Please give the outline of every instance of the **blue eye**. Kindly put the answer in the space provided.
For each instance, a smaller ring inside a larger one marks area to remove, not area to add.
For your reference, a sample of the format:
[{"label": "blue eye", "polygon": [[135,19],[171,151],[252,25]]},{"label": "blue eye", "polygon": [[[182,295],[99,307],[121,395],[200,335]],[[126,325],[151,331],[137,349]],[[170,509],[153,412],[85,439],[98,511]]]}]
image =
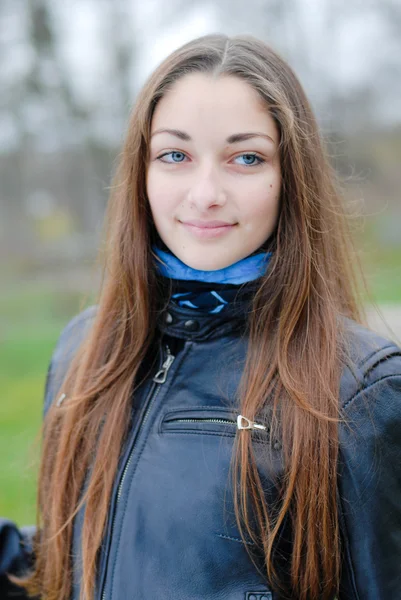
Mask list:
[{"label": "blue eye", "polygon": [[245,153],[247,154],[243,154],[236,158],[248,157],[246,158],[255,159],[259,162],[254,162],[250,164],[249,163],[245,163],[245,166],[257,166],[265,162],[264,159],[263,159],[256,154],[250,153]]},{"label": "blue eye", "polygon": [[[253,161],[255,160],[259,162],[255,162],[249,163],[245,162],[242,166],[252,167],[261,165],[266,161],[254,153],[245,153],[235,158],[240,158],[245,157]],[[171,151],[163,154],[157,157],[157,159],[167,164],[178,164],[183,162],[183,160],[177,160],[179,161],[174,160],[170,161],[162,160],[165,156],[173,156],[171,157],[178,156],[182,158],[186,156],[183,152],[179,151]]]},{"label": "blue eye", "polygon": [[[183,153],[179,151],[170,151],[172,152],[168,152],[156,158],[159,160],[161,160],[163,157],[171,155],[180,155],[181,157],[185,156],[184,153]],[[172,164],[176,163],[177,164],[183,161],[181,160],[177,161],[160,161],[162,162],[167,162],[168,164]]]}]

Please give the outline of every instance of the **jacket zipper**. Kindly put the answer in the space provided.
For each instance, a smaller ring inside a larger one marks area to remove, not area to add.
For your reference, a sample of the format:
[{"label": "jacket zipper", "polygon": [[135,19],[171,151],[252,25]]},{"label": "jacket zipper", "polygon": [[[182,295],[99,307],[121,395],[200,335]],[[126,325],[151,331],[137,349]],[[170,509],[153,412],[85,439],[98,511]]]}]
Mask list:
[{"label": "jacket zipper", "polygon": [[192,423],[201,422],[222,423],[235,425],[239,429],[252,429],[267,430],[269,429],[265,426],[252,421],[242,415],[238,415],[236,421],[231,420],[227,419],[213,418],[176,418],[170,419],[165,423],[180,422],[187,422]]},{"label": "jacket zipper", "polygon": [[[120,482],[118,486],[116,500],[116,504],[114,508],[109,538],[111,541],[113,533],[118,505],[121,499],[122,492],[124,481],[132,460],[134,450],[139,433],[147,419],[153,404],[158,395],[161,385],[165,383],[168,372],[175,358],[171,353],[170,349],[167,344],[166,347],[167,356],[161,367],[152,379],[154,383],[149,393],[147,400],[147,407],[142,420],[136,433],[135,439],[131,448],[128,459],[123,471]],[[106,600],[106,586],[107,564],[106,562],[106,572],[104,577],[103,588],[101,599]],[[108,557],[106,559],[108,563]]]},{"label": "jacket zipper", "polygon": [[201,422],[222,423],[236,425],[236,422],[231,420],[224,419],[210,418],[178,418],[174,419],[170,419],[167,423],[178,422],[185,422],[194,423]]},{"label": "jacket zipper", "polygon": [[[168,371],[176,357],[171,354],[169,347],[166,345],[167,358],[163,363],[161,368],[151,380],[157,384],[164,384],[166,380]],[[153,395],[154,388],[153,386],[148,402],[148,406],[144,415],[136,436],[137,439],[140,430],[143,426],[147,419],[151,408],[157,396],[160,389],[160,385],[156,386],[155,392]],[[122,475],[117,494],[117,504],[121,497],[123,485],[125,478],[131,462],[135,443],[131,449],[130,454]]]}]

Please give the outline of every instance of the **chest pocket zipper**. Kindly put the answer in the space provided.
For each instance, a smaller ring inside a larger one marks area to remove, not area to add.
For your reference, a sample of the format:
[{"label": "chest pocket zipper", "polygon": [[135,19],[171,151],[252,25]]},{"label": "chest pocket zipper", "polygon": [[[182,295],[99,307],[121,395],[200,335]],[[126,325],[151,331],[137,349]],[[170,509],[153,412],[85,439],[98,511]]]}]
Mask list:
[{"label": "chest pocket zipper", "polygon": [[176,433],[193,431],[199,433],[235,436],[237,431],[243,429],[249,429],[258,430],[269,433],[269,427],[256,422],[251,421],[242,415],[237,415],[231,410],[227,408],[217,408],[212,414],[210,409],[178,409],[174,411],[167,412],[162,419],[159,430],[160,433],[167,433],[172,432]]}]

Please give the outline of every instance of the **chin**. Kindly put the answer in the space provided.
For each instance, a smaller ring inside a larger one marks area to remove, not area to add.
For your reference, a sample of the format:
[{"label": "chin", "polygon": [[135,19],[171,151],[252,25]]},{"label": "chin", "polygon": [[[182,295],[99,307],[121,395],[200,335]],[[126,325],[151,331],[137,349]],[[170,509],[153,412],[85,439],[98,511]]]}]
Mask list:
[{"label": "chin", "polygon": [[206,271],[214,271],[222,269],[228,267],[233,264],[237,260],[227,261],[216,261],[215,257],[208,260],[205,257],[197,259],[192,260],[188,260],[182,261],[190,267],[197,270]]}]

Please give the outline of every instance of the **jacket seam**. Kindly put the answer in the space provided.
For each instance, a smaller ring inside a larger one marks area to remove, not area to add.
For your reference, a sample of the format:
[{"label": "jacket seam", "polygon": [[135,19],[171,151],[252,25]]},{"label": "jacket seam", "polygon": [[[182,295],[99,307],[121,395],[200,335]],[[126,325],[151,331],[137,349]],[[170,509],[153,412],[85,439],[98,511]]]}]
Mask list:
[{"label": "jacket seam", "polygon": [[[193,430],[189,431],[176,429],[174,430],[165,430],[159,433],[160,435],[164,435],[168,434],[169,435],[173,434],[178,435],[199,435],[203,436],[208,435],[219,437],[235,438],[236,432],[231,434],[229,433],[222,433],[210,431],[201,431]],[[268,441],[263,440],[254,438],[251,443],[258,443],[266,446],[270,445]]]},{"label": "jacket seam", "polygon": [[208,409],[211,411],[215,410],[220,411],[229,411],[236,412],[237,408],[235,406],[233,410],[231,406],[227,406],[199,405],[194,405],[194,407],[190,407],[184,406],[181,408],[170,409],[170,411],[166,412],[165,415],[172,413],[184,411],[194,411],[200,409]]},{"label": "jacket seam", "polygon": [[[384,347],[379,351],[376,353],[378,354],[383,351],[388,349],[389,348],[393,348],[397,351],[385,355],[381,357],[375,362],[370,366],[364,374],[364,378],[365,377],[371,373],[377,366],[393,357],[401,356],[401,353],[399,349],[393,346],[388,346]],[[365,361],[364,365],[367,362]]]},{"label": "jacket seam", "polygon": [[338,493],[338,499],[340,511],[339,513],[339,517],[344,533],[344,540],[345,552],[347,563],[349,567],[351,583],[354,595],[354,600],[360,600],[360,597],[357,588],[355,576],[355,571],[349,546],[349,537],[346,522],[344,515],[342,511],[342,503],[340,493]]},{"label": "jacket seam", "polygon": [[[366,356],[359,365],[359,368],[362,368],[371,358],[375,356],[375,354],[378,354],[386,350],[391,349],[396,350],[398,354],[399,353],[399,349],[395,344],[391,343],[392,344],[385,345],[381,347],[378,349],[376,349]],[[386,359],[393,355],[394,354],[390,354],[383,358]],[[374,364],[373,366],[364,374],[367,374],[371,369],[372,368],[374,368]],[[382,359],[379,359],[379,363],[380,361]]]},{"label": "jacket seam", "polygon": [[357,397],[363,393],[367,392],[378,383],[385,380],[393,378],[401,377],[401,372],[400,374],[396,373],[391,373],[393,374],[386,375],[379,378],[374,381],[367,386],[363,388],[358,390],[343,406],[343,409],[346,409]]},{"label": "jacket seam", "polygon": [[245,543],[242,539],[234,537],[219,533],[215,533],[215,535],[224,539],[226,539],[244,544],[244,543],[248,545],[255,545],[254,542],[249,541],[245,541]]}]

